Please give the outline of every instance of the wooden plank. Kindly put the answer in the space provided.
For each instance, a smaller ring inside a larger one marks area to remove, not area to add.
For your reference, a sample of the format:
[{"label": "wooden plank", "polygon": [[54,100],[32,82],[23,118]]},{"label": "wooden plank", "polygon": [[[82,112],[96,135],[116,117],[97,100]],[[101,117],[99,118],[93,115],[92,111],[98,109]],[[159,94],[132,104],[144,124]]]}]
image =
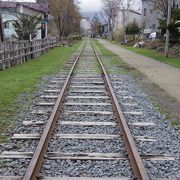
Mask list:
[{"label": "wooden plank", "polygon": [[89,80],[87,81],[92,80],[102,80],[102,77],[73,77],[73,81],[74,79],[83,80]]},{"label": "wooden plank", "polygon": [[0,179],[3,180],[23,180],[23,177],[21,176],[0,176]]},{"label": "wooden plank", "polygon": [[82,82],[78,81],[74,81],[74,82],[71,83],[74,84],[94,84],[98,85],[101,84],[105,85],[106,84],[102,81],[92,82],[93,81]]},{"label": "wooden plank", "polygon": [[44,95],[40,97],[42,98],[53,99],[57,99],[59,97],[56,95]]},{"label": "wooden plank", "polygon": [[[102,177],[104,178],[96,177],[68,177],[64,176],[66,177],[40,177],[40,179],[38,177],[38,180],[129,180],[133,180],[133,178],[123,177]],[[172,180],[174,180],[173,178]]]},{"label": "wooden plank", "polygon": [[54,106],[55,104],[55,102],[39,102],[35,105],[40,106]]},{"label": "wooden plank", "polygon": [[85,85],[79,86],[72,85],[71,88],[88,88],[101,89],[101,88],[105,89],[105,86],[100,86],[102,85],[96,86],[89,86]]},{"label": "wooden plank", "polygon": [[69,99],[67,98],[72,99],[109,99],[109,97],[107,96],[68,96],[65,98]]},{"label": "wooden plank", "polygon": [[69,106],[110,106],[113,104],[109,103],[64,103],[64,105]]},{"label": "wooden plank", "polygon": [[23,121],[23,125],[28,126],[35,126],[33,125],[37,126],[44,125],[46,123],[43,121]]},{"label": "wooden plank", "polygon": [[[51,152],[47,153],[47,158],[53,160],[59,159],[64,160],[68,160],[66,159],[73,160],[118,160],[127,159],[127,157],[126,156],[119,153],[70,153],[54,152]],[[34,153],[35,152],[25,152],[9,151],[5,151],[1,153],[0,158],[9,159],[31,159]],[[151,154],[147,155],[141,155],[142,158],[147,161],[175,161],[176,159],[175,157],[165,154],[160,155],[154,154]]]},{"label": "wooden plank", "polygon": [[34,110],[33,109],[32,114],[43,115],[47,114],[49,113],[42,110]]},{"label": "wooden plank", "polygon": [[138,126],[142,127],[147,126],[147,127],[151,126],[155,126],[156,124],[152,122],[135,122],[131,123],[127,123],[130,125],[133,126]]},{"label": "wooden plank", "polygon": [[104,140],[111,139],[120,138],[120,136],[118,135],[100,134],[56,134],[55,136],[60,138],[63,139],[83,139],[88,140],[86,139],[93,140]]},{"label": "wooden plank", "polygon": [[135,103],[122,103],[122,105],[127,106],[137,106],[139,104]]},{"label": "wooden plank", "polygon": [[112,115],[113,113],[114,112],[102,111],[65,111],[64,114],[93,114],[106,115]]},{"label": "wooden plank", "polygon": [[[102,139],[108,139],[121,138],[120,135],[116,135],[102,134],[54,134],[54,137],[58,137],[62,139],[89,139],[93,140],[93,139],[95,140],[100,139],[104,140]],[[14,134],[12,138],[13,139],[19,140],[24,139],[24,140],[29,139],[36,140],[40,139],[41,135],[42,134]],[[153,137],[138,136],[134,136],[134,138],[138,141],[153,142],[158,141]]]},{"label": "wooden plank", "polygon": [[114,122],[94,122],[88,121],[90,122],[86,121],[61,121],[60,124],[63,125],[71,125],[86,126],[116,126],[116,123]]},{"label": "wooden plank", "polygon": [[152,142],[156,142],[157,140],[157,139],[153,137],[141,136],[134,136],[134,138],[138,141]]},{"label": "wooden plank", "polygon": [[175,157],[165,154],[159,155],[155,155],[151,154],[153,155],[145,155],[141,156],[144,157],[142,158],[148,161],[175,161],[176,160]]},{"label": "wooden plank", "polygon": [[143,112],[139,112],[134,111],[130,112],[123,112],[124,114],[133,115],[139,116],[143,115]]},{"label": "wooden plank", "polygon": [[34,153],[32,152],[23,152],[9,151],[4,151],[0,156],[2,158],[7,158],[12,159],[10,158],[17,159],[31,159]]},{"label": "wooden plank", "polygon": [[49,85],[46,87],[51,88],[57,88],[57,89],[61,87],[61,85],[54,84],[56,85]]},{"label": "wooden plank", "polygon": [[21,139],[31,139],[36,140],[40,139],[41,135],[42,134],[14,134],[11,139],[18,139],[16,140]]},{"label": "wooden plank", "polygon": [[64,79],[60,80],[53,80],[49,82],[51,83],[62,83],[66,80]]},{"label": "wooden plank", "polygon": [[123,160],[128,158],[126,156],[119,153],[64,153],[58,152],[54,152],[52,153],[48,153],[48,157],[47,158],[51,160],[55,160],[59,159],[64,160]]},{"label": "wooden plank", "polygon": [[108,91],[104,90],[87,90],[89,89],[81,90],[74,90],[70,89],[69,93],[105,93]]},{"label": "wooden plank", "polygon": [[45,90],[45,92],[56,93],[58,93],[62,90],[58,89],[47,89],[49,90]]},{"label": "wooden plank", "polygon": [[123,99],[135,99],[131,96],[123,96]]},{"label": "wooden plank", "polygon": [[118,93],[128,93],[128,91],[123,90],[119,90]]}]

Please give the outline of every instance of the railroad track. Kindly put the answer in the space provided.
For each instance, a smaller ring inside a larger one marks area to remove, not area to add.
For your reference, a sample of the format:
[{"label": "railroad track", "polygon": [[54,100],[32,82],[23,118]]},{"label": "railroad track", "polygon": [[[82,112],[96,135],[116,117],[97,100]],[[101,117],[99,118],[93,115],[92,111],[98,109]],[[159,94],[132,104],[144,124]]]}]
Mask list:
[{"label": "railroad track", "polygon": [[[164,157],[157,155],[140,155],[134,141],[152,141],[155,139],[142,136],[132,136],[124,114],[138,116],[143,112],[131,111],[123,112],[116,97],[105,69],[93,43],[88,40],[83,46],[75,60],[69,62],[64,69],[67,73],[63,76],[60,76],[53,79],[45,92],[36,103],[36,107],[32,113],[36,114],[36,119],[32,119],[23,121],[23,125],[29,129],[31,133],[24,133],[14,134],[12,138],[15,142],[32,141],[32,146],[35,147],[31,152],[23,149],[16,151],[3,151],[0,158],[9,159],[23,159],[22,163],[24,162],[26,169],[22,177],[17,172],[17,176],[1,176],[0,179],[22,179],[26,180],[35,179],[57,179],[68,180],[74,176],[78,179],[88,180],[88,177],[105,177],[101,179],[105,179],[106,171],[108,171],[107,177],[112,180],[123,179],[141,179],[146,180],[150,179],[148,170],[145,168],[144,161],[157,160],[168,160],[168,157]],[[76,172],[66,172],[66,166],[77,166]],[[32,133],[32,128],[39,128],[39,133]],[[147,124],[140,123],[135,126],[147,126]],[[126,103],[125,106],[135,106],[131,103]],[[92,173],[87,170],[92,168]],[[44,120],[47,114],[48,120]],[[127,96],[123,98],[131,98]],[[169,157],[170,161],[173,158]],[[99,167],[100,171],[97,170]]]}]

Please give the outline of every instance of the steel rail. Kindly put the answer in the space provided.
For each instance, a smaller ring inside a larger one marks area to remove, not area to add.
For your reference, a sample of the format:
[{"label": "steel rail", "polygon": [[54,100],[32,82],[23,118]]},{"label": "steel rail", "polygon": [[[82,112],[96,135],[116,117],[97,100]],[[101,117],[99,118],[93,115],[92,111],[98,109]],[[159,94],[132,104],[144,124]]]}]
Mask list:
[{"label": "steel rail", "polygon": [[61,113],[61,110],[66,93],[67,93],[68,87],[70,83],[73,72],[78,61],[83,51],[86,44],[86,42],[85,42],[73,65],[68,75],[60,93],[57,100],[50,117],[44,130],[37,147],[33,156],[28,167],[24,177],[23,180],[36,180],[42,165],[44,158],[45,154],[46,154],[49,142],[53,134],[53,130],[56,124],[57,119],[58,120]]},{"label": "steel rail", "polygon": [[129,127],[128,129],[127,121],[125,118],[121,109],[121,107],[117,99],[107,74],[103,64],[99,55],[94,44],[94,43],[91,42],[93,48],[100,65],[102,69],[103,77],[107,86],[107,88],[111,97],[111,100],[113,105],[113,109],[116,115],[119,127],[122,132],[123,136],[123,140],[125,144],[126,150],[127,150],[129,159],[135,176],[134,178],[138,180],[148,180],[150,179],[148,175],[142,160],[139,154],[136,146],[132,136]]}]

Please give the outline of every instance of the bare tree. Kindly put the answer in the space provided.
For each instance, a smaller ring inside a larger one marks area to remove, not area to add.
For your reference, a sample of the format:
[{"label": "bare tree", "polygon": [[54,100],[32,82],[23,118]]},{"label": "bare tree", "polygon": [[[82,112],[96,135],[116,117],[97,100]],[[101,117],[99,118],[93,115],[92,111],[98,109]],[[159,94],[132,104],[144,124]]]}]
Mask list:
[{"label": "bare tree", "polygon": [[[154,2],[154,7],[155,9],[160,11],[162,14],[162,18],[166,18],[167,20],[168,14],[168,0],[152,0],[153,4]],[[175,7],[175,0],[171,0],[171,6],[173,10]]]},{"label": "bare tree", "polygon": [[80,11],[77,2],[74,0],[49,0],[50,9],[51,13],[54,18],[57,28],[59,32],[59,36],[61,37],[63,36],[67,36],[76,32],[79,32],[80,30],[80,18],[81,20]]},{"label": "bare tree", "polygon": [[116,17],[117,17],[120,10],[121,2],[121,0],[102,0],[103,2],[103,12],[101,14],[103,18],[108,25],[108,31],[109,31],[108,35],[110,39],[113,39],[113,32],[115,24]]},{"label": "bare tree", "polygon": [[94,38],[96,35],[100,35],[101,37],[102,33],[101,31],[102,25],[102,24],[97,13],[95,13],[93,18],[91,22],[91,32]]},{"label": "bare tree", "polygon": [[153,4],[154,2],[154,7],[155,9],[160,11],[162,13],[163,17],[167,17],[168,7],[168,0],[152,0]]}]

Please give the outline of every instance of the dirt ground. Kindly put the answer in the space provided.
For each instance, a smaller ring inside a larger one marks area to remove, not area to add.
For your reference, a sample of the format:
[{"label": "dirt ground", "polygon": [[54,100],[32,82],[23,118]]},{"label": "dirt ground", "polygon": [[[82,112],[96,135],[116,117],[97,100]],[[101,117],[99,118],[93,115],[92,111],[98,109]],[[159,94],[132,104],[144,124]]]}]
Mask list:
[{"label": "dirt ground", "polygon": [[171,118],[173,122],[176,122],[179,127],[180,123],[180,69],[175,68],[165,64],[135,53],[120,47],[117,45],[112,44],[104,40],[100,40],[100,44],[101,43],[107,48],[120,57],[130,66],[130,69],[133,68],[137,70],[135,74],[135,78],[137,82],[138,85],[151,97],[155,104],[160,110],[161,112],[166,114],[168,118]]},{"label": "dirt ground", "polygon": [[155,104],[160,110],[161,112],[166,114],[167,118],[170,118],[174,124],[175,121],[180,128],[180,102],[175,99],[171,97],[161,88],[155,84],[149,79],[144,75],[141,73],[137,73],[139,74],[135,76],[135,79],[140,88],[143,89],[146,94],[150,96]]}]

